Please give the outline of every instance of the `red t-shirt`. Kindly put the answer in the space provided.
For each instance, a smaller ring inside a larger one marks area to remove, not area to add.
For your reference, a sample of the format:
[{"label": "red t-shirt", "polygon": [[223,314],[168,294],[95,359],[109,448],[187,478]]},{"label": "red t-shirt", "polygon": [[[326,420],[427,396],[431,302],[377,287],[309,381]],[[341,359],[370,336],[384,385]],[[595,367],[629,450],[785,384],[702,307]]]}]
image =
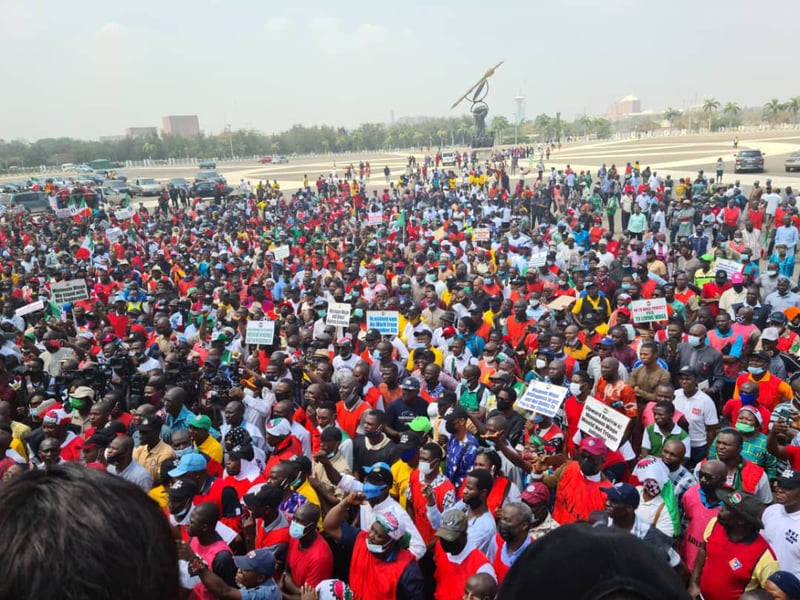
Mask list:
[{"label": "red t-shirt", "polygon": [[323,581],[332,577],[333,569],[333,556],[330,547],[322,536],[318,534],[310,546],[302,550],[299,539],[290,538],[287,556],[287,562],[293,580],[297,586],[308,585],[314,588]]}]

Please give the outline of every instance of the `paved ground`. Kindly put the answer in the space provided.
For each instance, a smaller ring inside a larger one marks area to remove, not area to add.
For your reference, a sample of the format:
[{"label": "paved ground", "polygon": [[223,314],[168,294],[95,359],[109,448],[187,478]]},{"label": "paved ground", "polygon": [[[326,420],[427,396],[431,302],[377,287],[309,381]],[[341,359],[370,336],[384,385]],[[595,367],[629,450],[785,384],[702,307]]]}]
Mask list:
[{"label": "paved ground", "polygon": [[[639,161],[642,167],[649,166],[664,176],[670,174],[673,178],[694,176],[700,168],[713,175],[717,158],[722,157],[725,163],[724,181],[731,182],[738,178],[747,190],[756,179],[762,183],[770,177],[776,185],[800,187],[800,172],[784,173],[783,162],[789,153],[800,149],[800,130],[743,133],[739,137],[739,149],[761,149],[766,155],[766,173],[733,174],[733,158],[732,135],[724,134],[647,138],[640,140],[625,140],[565,143],[560,152],[555,152],[545,164],[548,171],[552,166],[562,170],[567,164],[577,171],[589,169],[594,173],[604,163],[609,167],[614,163],[621,171],[627,162]],[[370,162],[373,172],[369,188],[385,187],[383,168],[389,165],[394,180],[403,170],[409,155],[413,153],[420,159],[426,154],[418,149],[416,152],[374,153],[369,152],[290,159],[290,163],[277,165],[248,162],[218,162],[217,169],[234,186],[243,178],[254,186],[261,180],[270,182],[277,179],[283,191],[291,193],[302,185],[304,174],[313,182],[320,174],[328,174],[335,168],[341,177],[347,164],[357,165],[362,160]],[[199,169],[193,166],[165,166],[157,167],[119,169],[131,179],[147,176],[163,181],[173,177],[193,178]],[[530,162],[523,160],[521,166],[527,169]],[[13,181],[21,179],[13,176],[2,179]],[[488,156],[488,150],[481,153],[482,159]]]}]

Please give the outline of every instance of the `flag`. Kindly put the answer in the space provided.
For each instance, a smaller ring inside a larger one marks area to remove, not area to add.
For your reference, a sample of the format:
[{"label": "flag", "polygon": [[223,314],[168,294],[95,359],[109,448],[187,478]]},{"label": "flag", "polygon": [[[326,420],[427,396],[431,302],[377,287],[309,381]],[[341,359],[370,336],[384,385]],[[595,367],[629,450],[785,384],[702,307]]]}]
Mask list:
[{"label": "flag", "polygon": [[389,241],[394,241],[397,236],[398,232],[402,231],[405,226],[406,222],[405,211],[401,211],[397,217],[391,225],[390,229],[390,233],[388,237]]},{"label": "flag", "polygon": [[134,228],[130,224],[127,229],[127,236],[130,243],[136,245],[138,242],[138,237]]},{"label": "flag", "polygon": [[78,250],[75,255],[78,260],[89,260],[94,250],[94,242],[90,232],[85,238],[81,246]]}]

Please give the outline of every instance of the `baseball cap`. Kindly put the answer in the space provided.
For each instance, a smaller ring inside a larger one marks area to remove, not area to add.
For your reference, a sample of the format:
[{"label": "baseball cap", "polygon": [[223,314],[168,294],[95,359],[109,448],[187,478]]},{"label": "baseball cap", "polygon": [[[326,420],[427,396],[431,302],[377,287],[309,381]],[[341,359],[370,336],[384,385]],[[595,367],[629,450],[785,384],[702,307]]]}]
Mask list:
[{"label": "baseball cap", "polygon": [[549,503],[550,499],[550,490],[546,485],[540,482],[533,482],[526,487],[520,496],[522,501],[528,504],[532,504]]},{"label": "baseball cap", "polygon": [[414,449],[418,449],[420,445],[420,437],[414,431],[404,431],[400,436],[397,448],[401,453],[407,450]]},{"label": "baseball cap", "polygon": [[419,391],[421,386],[419,381],[415,378],[411,377],[405,377],[401,382],[399,387],[406,390]]},{"label": "baseball cap", "polygon": [[496,371],[489,376],[489,380],[500,380],[506,383],[511,383],[511,375],[503,371]]},{"label": "baseball cap", "polygon": [[447,409],[443,417],[445,421],[452,421],[460,419],[468,419],[468,414],[464,408],[458,405],[454,405]]},{"label": "baseball cap", "polygon": [[610,337],[603,337],[598,343],[599,346],[612,347],[615,345],[613,339]]},{"label": "baseball cap", "polygon": [[78,399],[94,399],[95,394],[94,390],[90,387],[86,386],[79,386],[69,395],[72,397]]},{"label": "baseball cap", "polygon": [[246,505],[250,507],[266,507],[277,508],[283,500],[283,489],[277,486],[270,484],[264,484],[254,490],[252,489],[248,492],[244,494],[243,499]]},{"label": "baseball cap", "polygon": [[432,425],[429,418],[422,416],[418,416],[413,419],[408,425],[409,429],[415,432],[422,433],[426,433],[432,429]]},{"label": "baseball cap", "polygon": [[189,453],[189,454],[182,456],[177,467],[169,472],[169,476],[174,478],[182,476],[188,473],[204,471],[206,469],[207,461],[203,455],[198,453]]},{"label": "baseball cap", "polygon": [[760,352],[753,353],[750,357],[751,362],[754,359],[762,361],[766,363],[770,363],[771,357],[767,353],[763,351],[758,351]]},{"label": "baseball cap", "polygon": [[206,415],[197,415],[192,419],[188,422],[188,426],[198,429],[203,429],[209,431],[212,426],[211,419]]},{"label": "baseball cap", "polygon": [[467,530],[468,522],[467,518],[463,511],[457,508],[451,508],[443,513],[440,527],[436,530],[435,535],[440,538],[451,542],[456,540]]},{"label": "baseball cap", "polygon": [[605,456],[608,450],[603,440],[597,437],[586,437],[581,440],[578,449],[580,451],[584,451],[595,456]]},{"label": "baseball cap", "polygon": [[433,333],[432,332],[429,328],[423,328],[414,332],[414,338],[426,335],[430,337],[432,337]]},{"label": "baseball cap", "polygon": [[743,277],[742,273],[736,272],[738,273],[733,273],[731,276],[731,283],[734,284],[742,284],[744,280]]},{"label": "baseball cap", "polygon": [[194,497],[198,492],[198,488],[194,481],[177,479],[169,487],[167,491],[169,497],[176,499],[186,499]]},{"label": "baseball cap", "polygon": [[381,338],[381,334],[379,330],[375,329],[370,329],[366,332],[365,337],[365,339],[369,341],[380,340]]},{"label": "baseball cap", "polygon": [[374,482],[379,482],[390,487],[393,483],[393,477],[390,466],[384,462],[379,462],[372,465],[362,467],[365,474],[365,480],[368,479]]},{"label": "baseball cap", "polygon": [[763,529],[763,524],[761,520],[761,515],[764,508],[764,503],[756,496],[747,492],[736,490],[732,490],[725,488],[721,488],[716,491],[717,498],[734,512],[760,529]]},{"label": "baseball cap", "polygon": [[97,447],[106,448],[112,440],[112,436],[98,431],[93,434],[80,444],[80,449],[89,449]]},{"label": "baseball cap", "polygon": [[767,341],[778,341],[780,334],[778,329],[774,327],[766,327],[762,333],[761,337],[762,341],[766,340]]},{"label": "baseball cap", "polygon": [[229,452],[229,456],[241,460],[246,460],[251,461],[254,457],[254,450],[252,444],[240,444],[233,447]]},{"label": "baseball cap", "polygon": [[767,320],[769,322],[773,322],[782,324],[786,323],[787,319],[785,313],[777,311],[770,314]]},{"label": "baseball cap", "polygon": [[44,423],[48,423],[52,424],[61,425],[69,424],[71,422],[71,418],[64,410],[59,408],[60,409],[52,409],[46,412],[42,420]]},{"label": "baseball cap", "polygon": [[679,376],[686,376],[697,377],[698,375],[697,370],[689,365],[685,365],[680,368],[679,372]]},{"label": "baseball cap", "polygon": [[291,434],[291,426],[287,419],[281,417],[275,418],[269,421],[265,429],[267,434],[277,437],[285,437]]},{"label": "baseball cap", "polygon": [[779,473],[777,481],[780,486],[785,489],[795,489],[800,488],[800,471],[796,471],[790,468],[787,468]]},{"label": "baseball cap", "polygon": [[141,432],[151,432],[156,431],[160,432],[162,428],[163,422],[161,418],[157,415],[152,414],[150,415],[146,415],[143,417],[138,429]]},{"label": "baseball cap", "polygon": [[603,487],[599,490],[607,495],[608,499],[613,502],[621,502],[636,508],[638,507],[640,501],[640,497],[638,492],[634,486],[628,483],[621,482],[615,484],[611,487]]},{"label": "baseball cap", "polygon": [[255,571],[269,578],[273,575],[276,561],[272,551],[266,548],[259,548],[261,549],[252,550],[245,555],[232,557],[236,566],[243,571]]}]

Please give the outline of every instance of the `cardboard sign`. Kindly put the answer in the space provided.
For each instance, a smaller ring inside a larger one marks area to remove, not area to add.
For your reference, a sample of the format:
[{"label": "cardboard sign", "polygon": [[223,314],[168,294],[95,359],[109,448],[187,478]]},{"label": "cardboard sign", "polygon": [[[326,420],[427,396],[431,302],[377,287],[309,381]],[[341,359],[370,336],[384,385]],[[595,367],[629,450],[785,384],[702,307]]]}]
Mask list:
[{"label": "cardboard sign", "polygon": [[548,417],[554,417],[561,406],[568,393],[568,388],[539,381],[532,381],[525,393],[522,397],[518,399],[516,404],[524,409],[538,413]]},{"label": "cardboard sign", "polygon": [[73,206],[61,209],[57,209],[55,212],[56,217],[60,219],[70,218],[78,214],[77,208]]},{"label": "cardboard sign", "polygon": [[440,241],[445,237],[446,233],[444,227],[440,227],[433,232],[434,239],[437,241]]},{"label": "cardboard sign", "polygon": [[601,438],[610,450],[615,451],[619,448],[630,419],[616,410],[593,398],[589,398],[585,402],[583,411],[577,428],[586,435]]},{"label": "cardboard sign", "polygon": [[368,212],[368,225],[373,226],[377,226],[383,223],[383,212]]},{"label": "cardboard sign", "polygon": [[283,246],[278,246],[273,250],[273,254],[275,259],[281,261],[289,257],[290,253],[289,245],[281,245]]},{"label": "cardboard sign", "polygon": [[272,345],[275,331],[275,325],[274,321],[268,320],[262,320],[260,321],[249,321],[247,324],[245,343],[249,344],[268,345]]},{"label": "cardboard sign", "polygon": [[366,315],[367,319],[366,324],[368,329],[377,329],[383,335],[399,335],[399,315],[398,311],[367,311]]},{"label": "cardboard sign", "polygon": [[105,234],[110,244],[112,244],[116,242],[122,238],[123,234],[122,229],[117,227],[106,229]]},{"label": "cardboard sign", "polygon": [[529,258],[527,263],[529,268],[537,268],[546,265],[548,251],[530,254],[532,255]]},{"label": "cardboard sign", "polygon": [[490,241],[490,237],[491,231],[487,228],[476,228],[473,232],[473,240],[476,242],[481,242]]},{"label": "cardboard sign", "polygon": [[326,325],[335,326],[348,327],[350,321],[351,305],[346,303],[331,303],[328,307],[326,321]]},{"label": "cardboard sign", "polygon": [[634,323],[647,323],[668,320],[666,298],[654,298],[647,300],[639,300],[630,302],[629,307]]},{"label": "cardboard sign", "polygon": [[717,258],[715,265],[715,270],[721,270],[725,271],[729,280],[734,273],[741,273],[744,267],[744,265],[735,261],[725,259]]},{"label": "cardboard sign", "polygon": [[130,206],[127,207],[116,211],[115,210],[114,215],[116,219],[121,221],[132,218],[134,216],[135,212],[134,208]]},{"label": "cardboard sign", "polygon": [[53,301],[60,304],[88,299],[88,295],[87,286],[85,280],[78,279],[68,281],[55,283],[51,285],[51,289]]},{"label": "cardboard sign", "polygon": [[39,300],[16,309],[15,314],[21,317],[44,309],[44,300]]},{"label": "cardboard sign", "polygon": [[554,311],[558,311],[567,310],[576,300],[576,298],[572,296],[560,296],[545,306],[550,310]]}]

